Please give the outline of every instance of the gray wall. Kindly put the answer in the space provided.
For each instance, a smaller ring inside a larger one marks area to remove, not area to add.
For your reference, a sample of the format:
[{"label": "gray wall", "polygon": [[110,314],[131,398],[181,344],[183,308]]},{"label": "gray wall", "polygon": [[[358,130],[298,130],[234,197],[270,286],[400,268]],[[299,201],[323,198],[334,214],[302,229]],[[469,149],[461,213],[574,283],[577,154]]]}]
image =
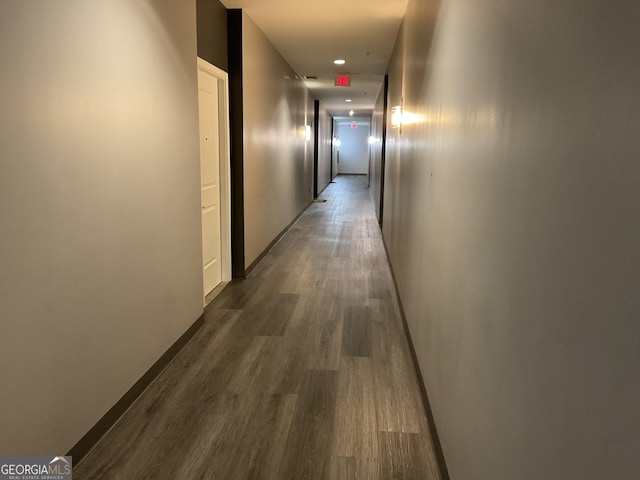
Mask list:
[{"label": "gray wall", "polygon": [[390,69],[391,106],[404,103],[406,112],[422,115],[419,122],[389,133],[383,230],[452,480],[626,480],[640,477],[640,347],[640,207],[638,183],[640,176],[640,119],[639,4],[630,1],[572,0],[557,3],[451,0],[443,3],[441,12],[428,0],[410,0]]},{"label": "gray wall", "polygon": [[197,16],[197,46],[198,56],[223,70],[228,72],[228,50],[227,27],[227,10],[219,0],[196,0]]},{"label": "gray wall", "polygon": [[310,141],[305,141],[305,125],[312,126],[314,114],[314,102],[307,88],[262,32],[247,15],[243,13],[243,74],[244,202],[245,266],[249,266],[309,203],[313,195],[313,134]]},{"label": "gray wall", "polygon": [[202,285],[196,59],[195,2],[112,0],[108,2],[61,1],[49,2],[0,2],[0,63],[0,172],[0,381],[0,450],[3,455],[67,452],[202,313]]},{"label": "gray wall", "polygon": [[332,139],[331,135],[332,123],[333,120],[330,114],[323,107],[320,103],[319,118],[318,161],[318,192],[320,192],[327,187],[331,180],[331,157]]},{"label": "gray wall", "polygon": [[361,121],[357,121],[357,128],[352,128],[350,123],[338,123],[337,136],[339,137],[341,144],[339,148],[340,156],[340,161],[338,167],[338,174],[367,174],[369,167],[369,146],[368,141],[370,130],[370,125]]}]

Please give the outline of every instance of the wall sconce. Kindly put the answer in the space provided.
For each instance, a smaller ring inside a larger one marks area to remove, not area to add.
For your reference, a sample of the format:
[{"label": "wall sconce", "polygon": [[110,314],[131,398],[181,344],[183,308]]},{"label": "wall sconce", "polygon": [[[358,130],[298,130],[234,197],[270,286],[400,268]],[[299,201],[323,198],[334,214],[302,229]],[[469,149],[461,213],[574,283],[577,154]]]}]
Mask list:
[{"label": "wall sconce", "polygon": [[402,128],[404,125],[408,125],[420,122],[421,120],[421,116],[410,112],[404,111],[403,105],[397,105],[392,108],[391,121],[392,127],[400,129],[400,133],[402,133]]},{"label": "wall sconce", "polygon": [[403,118],[402,110],[402,106],[398,105],[392,107],[391,123],[393,128],[400,128],[402,124],[402,116]]},{"label": "wall sconce", "polygon": [[311,127],[310,125],[306,125],[305,128],[305,137],[306,141],[310,141],[311,139]]}]

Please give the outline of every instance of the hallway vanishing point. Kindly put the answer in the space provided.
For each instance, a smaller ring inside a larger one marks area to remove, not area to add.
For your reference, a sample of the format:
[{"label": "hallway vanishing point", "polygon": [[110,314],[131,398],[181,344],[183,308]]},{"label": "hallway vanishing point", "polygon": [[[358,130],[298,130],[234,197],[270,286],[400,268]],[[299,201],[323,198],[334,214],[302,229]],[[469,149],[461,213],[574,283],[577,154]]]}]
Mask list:
[{"label": "hallway vanishing point", "polygon": [[327,203],[313,203],[246,279],[232,282],[207,308],[204,326],[92,452],[74,470],[74,479],[212,479],[229,480],[252,479],[360,479],[375,480],[408,479],[435,480],[440,478],[418,383],[398,308],[393,282],[364,176],[341,176],[322,193]]}]

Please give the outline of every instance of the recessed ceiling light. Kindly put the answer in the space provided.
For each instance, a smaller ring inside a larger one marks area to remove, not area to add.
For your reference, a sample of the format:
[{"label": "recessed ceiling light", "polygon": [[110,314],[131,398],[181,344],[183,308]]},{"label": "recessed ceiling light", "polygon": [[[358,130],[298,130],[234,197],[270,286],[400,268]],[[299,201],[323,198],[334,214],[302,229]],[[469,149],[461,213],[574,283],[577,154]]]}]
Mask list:
[{"label": "recessed ceiling light", "polygon": [[343,59],[335,59],[333,63],[337,65],[342,65],[346,63],[347,62]]},{"label": "recessed ceiling light", "polygon": [[350,99],[347,99],[344,101],[349,103],[353,101]]}]

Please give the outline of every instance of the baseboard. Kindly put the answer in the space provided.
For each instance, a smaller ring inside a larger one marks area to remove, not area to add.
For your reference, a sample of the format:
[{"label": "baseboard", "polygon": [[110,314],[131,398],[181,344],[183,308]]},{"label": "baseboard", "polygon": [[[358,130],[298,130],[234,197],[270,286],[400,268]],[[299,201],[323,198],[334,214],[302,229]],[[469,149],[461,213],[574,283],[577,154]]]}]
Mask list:
[{"label": "baseboard", "polygon": [[431,433],[432,438],[440,472],[442,480],[450,480],[448,471],[442,448],[437,431],[435,421],[431,407],[423,377],[409,329],[398,287],[398,286],[386,243],[383,236],[383,242],[387,259],[392,276],[397,299],[404,328],[410,349],[411,355],[417,375],[423,403]]},{"label": "baseboard", "polygon": [[251,272],[260,262],[267,254],[276,244],[289,230],[304,213],[309,207],[314,202],[309,202],[300,212],[269,244],[251,264],[245,271],[242,277],[243,279],[251,273]]},{"label": "baseboard", "polygon": [[189,328],[147,371],[97,423],[76,443],[66,455],[73,457],[74,466],[77,466],[96,445],[101,439],[118,421],[123,415],[175,357],[178,353],[204,324],[204,312]]}]

